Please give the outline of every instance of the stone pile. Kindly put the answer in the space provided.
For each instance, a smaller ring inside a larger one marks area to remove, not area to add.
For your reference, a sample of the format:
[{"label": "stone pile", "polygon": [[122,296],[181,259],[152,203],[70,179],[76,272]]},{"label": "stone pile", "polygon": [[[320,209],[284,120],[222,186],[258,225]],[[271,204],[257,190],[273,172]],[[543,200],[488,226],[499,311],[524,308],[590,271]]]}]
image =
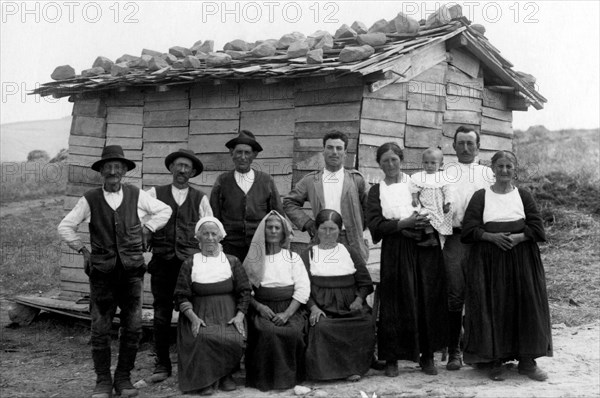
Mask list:
[{"label": "stone pile", "polygon": [[[90,77],[108,74],[115,77],[127,75],[134,69],[143,69],[159,75],[171,69],[196,69],[226,67],[236,60],[255,59],[276,57],[280,60],[291,59],[309,64],[321,64],[325,60],[337,57],[339,62],[350,63],[366,59],[388,43],[403,38],[416,36],[421,29],[434,29],[462,16],[462,10],[459,4],[449,6],[443,5],[428,17],[426,21],[418,21],[400,12],[391,20],[381,19],[368,28],[363,22],[356,21],[350,25],[342,24],[333,35],[326,31],[319,30],[307,36],[300,32],[293,32],[285,34],[279,39],[260,40],[252,43],[239,39],[233,40],[225,44],[222,51],[214,52],[214,40],[198,40],[191,47],[173,46],[165,53],[144,48],[140,56],[125,54],[114,61],[104,56],[97,57],[91,68],[82,71],[81,76]],[[50,77],[55,80],[63,80],[77,77],[73,68],[68,65],[63,65],[56,68]],[[482,34],[486,31],[484,27],[473,25],[476,30]]]}]

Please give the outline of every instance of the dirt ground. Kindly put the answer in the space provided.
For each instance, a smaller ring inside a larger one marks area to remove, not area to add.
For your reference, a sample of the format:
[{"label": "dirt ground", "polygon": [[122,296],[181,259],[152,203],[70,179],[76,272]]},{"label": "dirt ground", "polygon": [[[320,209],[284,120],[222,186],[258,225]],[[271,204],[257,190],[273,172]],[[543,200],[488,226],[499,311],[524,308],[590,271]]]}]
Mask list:
[{"label": "dirt ground", "polygon": [[[466,397],[600,397],[600,322],[593,324],[569,328],[561,324],[553,326],[554,358],[539,358],[538,365],[549,373],[549,380],[545,382],[535,382],[517,373],[516,364],[508,363],[505,382],[494,382],[487,378],[486,374],[467,366],[456,372],[447,372],[438,352],[436,356],[439,372],[439,376],[428,376],[420,372],[415,363],[400,361],[400,377],[388,378],[380,371],[371,370],[361,381],[355,383],[341,382],[314,383],[308,382],[302,384],[312,390],[305,396],[350,397],[387,397],[416,397],[439,396]],[[0,301],[0,397],[84,397],[89,395],[93,388],[95,379],[91,359],[89,342],[89,330],[87,322],[43,312],[29,326],[17,327],[10,325],[7,311],[11,303],[4,297]],[[147,339],[141,345],[132,379],[139,384],[140,397],[178,397],[183,396],[178,389],[176,373],[165,382],[158,384],[145,383],[153,371],[153,357],[151,345]],[[235,375],[239,390],[230,393],[218,392],[214,397],[283,397],[294,396],[294,389],[264,393],[254,389],[244,388],[243,371]],[[117,350],[116,334],[113,343],[113,353]],[[176,362],[177,356],[173,345],[172,360]],[[117,358],[113,354],[113,370]]]}]

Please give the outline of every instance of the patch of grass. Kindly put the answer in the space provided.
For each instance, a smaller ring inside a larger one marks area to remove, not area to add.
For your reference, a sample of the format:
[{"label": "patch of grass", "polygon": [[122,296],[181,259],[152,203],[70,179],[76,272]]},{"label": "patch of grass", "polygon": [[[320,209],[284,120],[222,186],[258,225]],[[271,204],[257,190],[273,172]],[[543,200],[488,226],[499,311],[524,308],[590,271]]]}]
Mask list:
[{"label": "patch of grass", "polygon": [[1,243],[0,252],[0,289],[3,295],[25,294],[43,292],[58,288],[60,281],[60,240],[56,230],[57,225],[64,216],[63,201],[54,199],[32,207],[23,206],[21,211],[6,215],[1,218],[0,239]]},{"label": "patch of grass", "polygon": [[5,203],[31,199],[44,198],[57,195],[64,195],[66,191],[68,168],[66,163],[62,162],[51,162],[36,160],[38,161],[20,162],[2,162],[1,167],[0,196],[0,203]]},{"label": "patch of grass", "polygon": [[524,179],[537,179],[555,172],[567,175],[582,183],[595,184],[600,183],[600,129],[586,130],[566,130],[550,131],[541,126],[534,126],[525,131],[515,131],[514,148],[519,161],[519,168]]},{"label": "patch of grass", "polygon": [[578,210],[563,206],[553,208],[553,222],[546,227],[547,242],[540,245],[541,252],[546,272],[548,293],[553,323],[564,323],[569,326],[581,325],[589,323],[600,318],[600,295],[598,291],[600,284],[600,272],[598,267],[600,254],[598,249],[600,222],[598,217]]},{"label": "patch of grass", "polygon": [[599,263],[600,253],[598,248],[600,224],[600,130],[568,130],[550,131],[541,126],[534,126],[525,131],[515,131],[514,148],[519,161],[519,186],[530,189],[540,208],[546,229],[547,242],[539,244],[546,272],[548,292],[553,323],[564,323],[569,326],[586,324],[600,318],[600,276]]}]

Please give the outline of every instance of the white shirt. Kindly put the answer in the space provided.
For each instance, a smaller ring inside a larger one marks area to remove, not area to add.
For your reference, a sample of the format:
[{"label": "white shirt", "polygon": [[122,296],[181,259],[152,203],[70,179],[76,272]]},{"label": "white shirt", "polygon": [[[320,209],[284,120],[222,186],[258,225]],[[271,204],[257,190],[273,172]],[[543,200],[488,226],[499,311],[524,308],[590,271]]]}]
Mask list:
[{"label": "white shirt", "polygon": [[[409,183],[405,182],[401,182],[388,185],[383,181],[379,182],[380,190],[380,202],[382,209],[382,215],[386,218],[400,220],[410,217],[415,211],[419,211],[421,207],[419,203],[417,207],[412,207],[412,198]],[[402,175],[402,180],[405,181],[406,176]]]},{"label": "white shirt", "polygon": [[234,177],[237,184],[246,195],[251,188],[254,182],[255,178],[255,174],[253,169],[250,169],[250,171],[246,173],[241,173],[237,171],[234,171]]},{"label": "white shirt", "polygon": [[317,246],[313,246],[312,250],[312,258],[310,258],[310,271],[313,276],[336,276],[353,275],[356,271],[353,261],[350,254],[344,245],[338,243],[333,249],[322,249]]},{"label": "white shirt", "polygon": [[483,215],[483,223],[492,222],[504,222],[515,221],[525,219],[525,213],[523,203],[517,188],[513,189],[511,192],[504,194],[498,194],[492,191],[491,188],[486,188],[485,195],[485,203]]},{"label": "white shirt", "polygon": [[462,223],[467,206],[474,192],[481,189],[489,187],[495,180],[492,170],[488,167],[476,163],[464,164],[457,162],[453,162],[445,165],[442,175],[444,180],[450,185],[453,202],[453,227],[462,227]]},{"label": "white shirt", "polygon": [[335,172],[331,172],[326,169],[324,170],[322,179],[325,204],[325,208],[335,210],[341,215],[341,201],[345,172],[343,166],[341,169]]},{"label": "white shirt", "polygon": [[[81,197],[75,206],[63,219],[60,223],[57,229],[60,237],[64,241],[74,250],[79,250],[84,246],[77,233],[78,225],[85,221],[89,223],[91,218],[91,212],[89,204],[85,197]],[[140,190],[137,205],[137,213],[140,220],[147,216],[151,217],[143,222],[148,229],[153,232],[165,226],[169,219],[172,213],[172,209],[164,203],[150,196],[146,191]],[[123,198],[122,186],[118,192],[109,192],[103,189],[104,198],[108,204],[114,211],[121,205]]]},{"label": "white shirt", "polygon": [[[171,188],[172,195],[177,204],[180,206],[184,203],[187,197],[190,188],[179,189],[172,185],[171,184]],[[207,195],[205,195],[201,200],[199,207],[199,218],[202,218],[206,216],[213,216],[212,208],[210,206],[209,199]],[[150,196],[156,199],[156,189],[153,187],[147,191]]]},{"label": "white shirt", "polygon": [[193,257],[193,264],[191,272],[191,281],[198,283],[215,283],[224,281],[232,277],[232,272],[230,263],[224,252],[220,252],[218,256],[214,257],[209,257],[205,256],[201,253],[196,253]]},{"label": "white shirt", "polygon": [[281,287],[293,285],[294,289],[293,298],[304,305],[307,302],[310,294],[310,281],[304,263],[298,254],[285,249],[282,249],[279,253],[265,256],[265,265],[263,277],[261,282],[261,286],[268,287]]}]

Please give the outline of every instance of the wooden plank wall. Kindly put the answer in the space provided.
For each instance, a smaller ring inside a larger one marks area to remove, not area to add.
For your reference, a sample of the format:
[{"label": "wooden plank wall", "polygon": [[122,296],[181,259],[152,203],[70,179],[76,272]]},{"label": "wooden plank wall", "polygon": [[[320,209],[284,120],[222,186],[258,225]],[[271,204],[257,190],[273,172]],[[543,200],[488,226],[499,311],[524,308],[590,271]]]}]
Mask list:
[{"label": "wooden plank wall", "polygon": [[[501,93],[494,92],[484,87],[483,71],[480,67],[478,60],[462,49],[451,49],[447,54],[446,60],[426,70],[407,82],[393,83],[374,92],[365,87],[361,112],[358,154],[358,163],[359,169],[373,185],[384,177],[376,161],[376,148],[385,142],[394,141],[404,148],[404,171],[410,174],[421,168],[421,156],[424,149],[433,146],[442,148],[445,164],[458,161],[452,146],[454,133],[460,125],[471,126],[481,132],[480,161],[489,161],[494,152],[501,149],[512,150],[512,116],[506,96]],[[380,245],[371,245],[368,267],[376,280],[379,272]]]},{"label": "wooden plank wall", "polygon": [[[65,215],[72,209],[83,194],[90,189],[98,187],[102,181],[100,175],[89,168],[100,156],[107,139],[107,106],[103,98],[91,98],[76,101],[73,108],[71,130],[69,140],[69,156],[67,160],[68,174],[68,181],[64,204],[64,211]],[[61,291],[60,296],[65,298],[80,297],[89,293],[89,287],[87,281],[87,277],[83,271],[83,259],[81,255],[73,251],[65,244],[61,242],[61,260],[60,281]],[[89,245],[89,231],[87,223],[83,223],[79,229],[79,236],[85,244]]]},{"label": "wooden plank wall", "polygon": [[[293,152],[293,171],[292,186],[309,172],[324,169],[322,138],[325,134],[334,130],[341,131],[349,136],[348,153],[345,168],[355,168],[357,159],[358,143],[360,124],[360,112],[363,87],[362,79],[351,77],[347,77],[336,80],[330,80],[323,77],[313,77],[296,81],[293,113],[295,122],[293,126],[294,131]],[[309,234],[296,231],[294,242],[305,243],[309,241]],[[311,212],[311,206],[306,202],[304,211]]]},{"label": "wooden plank wall", "polygon": [[[264,148],[253,164],[255,168],[271,173],[282,196],[292,188],[294,136],[296,115],[293,111],[295,83],[266,85],[258,83],[199,85],[177,87],[163,92],[135,90],[110,94],[101,98],[77,100],[74,106],[70,142],[69,179],[64,212],[70,211],[87,190],[100,186],[102,178],[88,167],[100,157],[104,145],[117,144],[123,146],[126,156],[136,162],[136,169],[127,175],[126,181],[144,189],[170,183],[171,176],[164,163],[164,156],[180,148],[190,148],[200,157],[205,167],[201,175],[191,180],[192,184],[209,195],[217,176],[232,169],[233,165],[225,143],[243,129],[251,130]],[[61,297],[69,299],[89,294],[88,280],[82,268],[82,257],[64,245],[62,249],[61,270]],[[152,304],[148,275],[145,280],[144,305]],[[79,229],[83,241],[89,245],[89,226],[84,223]]]},{"label": "wooden plank wall", "polygon": [[190,95],[189,128],[189,146],[199,157],[204,165],[204,172],[192,180],[193,185],[209,195],[218,175],[233,168],[233,164],[224,143],[238,135],[239,129],[239,88],[237,84],[224,84],[222,85],[196,85],[191,88]]},{"label": "wooden plank wall", "polygon": [[277,189],[281,196],[286,195],[292,188],[294,135],[294,82],[286,82],[265,85],[258,81],[253,81],[240,83],[240,130],[248,130],[254,133],[263,150],[253,162],[253,168],[268,173],[273,176]]}]

